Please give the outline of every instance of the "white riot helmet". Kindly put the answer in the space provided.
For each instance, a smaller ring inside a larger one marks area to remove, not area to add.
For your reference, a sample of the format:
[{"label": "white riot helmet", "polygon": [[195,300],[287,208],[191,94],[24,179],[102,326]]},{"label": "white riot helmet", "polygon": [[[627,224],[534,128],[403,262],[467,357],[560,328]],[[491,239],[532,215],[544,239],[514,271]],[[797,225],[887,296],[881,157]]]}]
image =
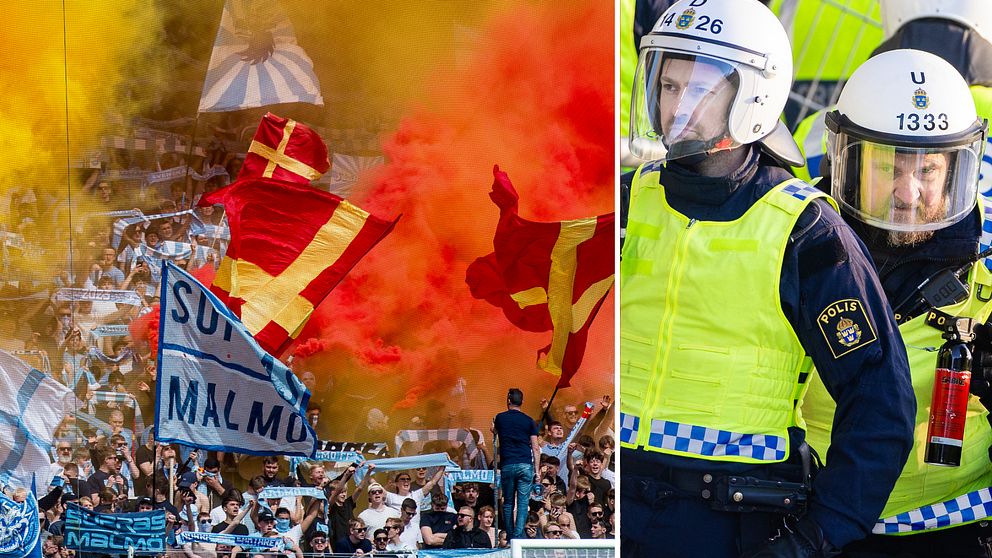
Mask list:
[{"label": "white riot helmet", "polygon": [[881,15],[885,39],[891,37],[906,23],[917,19],[930,18],[938,18],[952,20],[972,29],[987,41],[992,42],[992,10],[988,0],[880,0]]},{"label": "white riot helmet", "polygon": [[650,32],[642,38],[631,103],[630,148],[632,153],[645,160],[677,159],[697,154],[711,153],[761,141],[783,160],[804,160],[779,118],[786,103],[792,82],[792,52],[787,34],[776,16],[757,0],[681,0],[668,9]]},{"label": "white riot helmet", "polygon": [[912,232],[933,231],[953,224],[965,216],[976,204],[979,170],[988,122],[979,120],[969,88],[962,76],[947,62],[935,55],[922,51],[902,49],[882,53],[868,60],[853,73],[842,91],[835,110],[826,115],[833,196],[845,212],[871,226],[889,231]]}]

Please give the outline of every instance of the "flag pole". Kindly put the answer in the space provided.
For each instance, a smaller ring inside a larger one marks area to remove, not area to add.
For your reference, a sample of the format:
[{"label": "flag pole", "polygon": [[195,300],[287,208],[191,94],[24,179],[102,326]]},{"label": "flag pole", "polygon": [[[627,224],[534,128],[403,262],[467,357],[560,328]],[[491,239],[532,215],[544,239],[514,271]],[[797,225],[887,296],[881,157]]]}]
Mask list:
[{"label": "flag pole", "polygon": [[[187,150],[186,159],[186,171],[184,179],[184,188],[189,188],[189,177],[191,170],[191,158],[195,143],[199,117],[201,113],[199,109],[199,104],[202,100],[206,76],[201,82],[201,87],[200,92],[197,98],[197,109],[194,118],[193,129],[190,138],[190,144]],[[218,32],[222,24],[224,7],[222,8],[221,15],[218,19],[217,27],[212,36],[216,38]],[[192,189],[189,189],[190,199],[190,208],[192,208],[194,199]],[[190,257],[191,262],[196,258],[195,247]],[[213,249],[216,243],[215,238],[209,249]],[[207,59],[207,73],[209,69],[210,58]],[[216,271],[220,259],[218,253],[218,261],[214,267]],[[214,45],[211,46],[210,56],[212,58]],[[195,244],[195,237],[191,237],[192,243]],[[204,182],[204,194],[206,190],[206,185]]]},{"label": "flag pole", "polygon": [[[498,504],[501,496],[505,498],[505,494],[503,494],[501,482],[497,482],[496,475],[499,469],[499,440],[494,431],[493,438],[494,453],[492,463],[494,474],[494,494],[495,500]],[[494,506],[494,527],[496,530],[496,544],[498,545],[500,525],[500,521],[505,521],[497,509],[503,506]]]},{"label": "flag pole", "polygon": [[552,394],[548,401],[547,407],[543,411],[540,419],[538,423],[538,430],[540,431],[543,427],[545,421],[547,417],[552,404],[559,390],[560,385],[556,385]]},{"label": "flag pole", "polygon": [[[183,182],[184,192],[188,192],[191,206],[192,206],[193,196],[193,192],[190,186],[189,177],[191,170],[191,162],[192,152],[194,148],[200,112],[201,111],[197,110],[194,120],[189,143],[187,150],[185,161],[186,170]],[[185,211],[185,207],[180,209]],[[202,95],[202,87],[201,89],[201,97]]]},{"label": "flag pole", "polygon": [[169,459],[168,466],[167,464],[169,475],[169,503],[172,504],[174,500],[175,474],[175,457]]}]

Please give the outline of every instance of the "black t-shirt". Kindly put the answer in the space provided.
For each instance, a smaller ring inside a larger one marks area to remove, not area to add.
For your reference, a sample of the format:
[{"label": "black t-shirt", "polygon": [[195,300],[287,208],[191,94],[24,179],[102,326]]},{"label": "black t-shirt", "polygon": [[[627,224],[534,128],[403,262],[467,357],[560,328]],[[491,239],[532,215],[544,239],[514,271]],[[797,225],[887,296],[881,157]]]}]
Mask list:
[{"label": "black t-shirt", "polygon": [[360,549],[366,554],[372,551],[373,545],[367,538],[362,540],[357,544],[351,542],[350,537],[345,537],[337,541],[334,546],[334,552],[337,554],[354,554],[356,550]]},{"label": "black t-shirt", "polygon": [[[457,517],[455,513],[444,511],[426,511],[421,513],[420,522],[420,528],[429,527],[434,534],[447,533],[455,528]],[[425,543],[425,548],[441,548],[441,545],[432,546]]]},{"label": "black t-shirt", "polygon": [[591,485],[592,491],[595,497],[595,502],[599,504],[606,505],[606,499],[608,491],[612,488],[612,484],[605,478],[596,479],[590,476],[588,478]]},{"label": "black t-shirt", "polygon": [[467,531],[460,528],[454,528],[447,536],[443,548],[448,549],[479,548],[491,548],[492,545],[488,535],[478,528],[473,528]]},{"label": "black t-shirt", "polygon": [[66,489],[70,487],[72,494],[78,497],[84,495],[88,496],[93,493],[90,490],[90,485],[86,479],[82,479],[77,477],[78,478],[67,480],[63,489],[63,493],[69,493],[70,491]]},{"label": "black t-shirt", "polygon": [[468,504],[463,497],[453,497],[454,509],[459,509],[464,506],[472,507],[474,511],[478,514],[480,508],[486,505],[495,507],[494,491],[492,489],[488,484],[483,484],[479,483],[479,494],[475,505]]},{"label": "black t-shirt", "polygon": [[139,472],[139,477],[135,484],[135,492],[150,496],[151,494],[145,494],[145,487],[150,475],[145,475],[141,470],[140,465],[144,463],[150,463],[154,464],[155,452],[154,447],[150,449],[144,445],[140,445],[135,452],[134,462]]},{"label": "black t-shirt", "polygon": [[52,535],[57,535],[61,536],[64,534],[65,524],[64,519],[60,519],[49,524],[47,531]]},{"label": "black t-shirt", "polygon": [[160,502],[153,503],[153,509],[164,509],[178,518],[179,514],[179,510],[171,503],[167,501]]},{"label": "black t-shirt", "polygon": [[329,540],[336,541],[349,535],[349,520],[354,519],[354,511],[356,507],[355,501],[352,497],[348,497],[342,505],[335,502],[330,505],[328,522],[330,531]]},{"label": "black t-shirt", "polygon": [[[230,534],[239,535],[250,535],[248,528],[243,524],[237,524]],[[225,521],[216,525],[211,528],[211,533],[220,533],[228,527],[229,523]],[[241,552],[232,556],[235,558],[245,558],[248,554]]]},{"label": "black t-shirt", "polygon": [[103,470],[96,469],[87,480],[89,492],[88,495],[96,494],[98,495],[104,488],[108,488],[109,486],[107,482],[111,475],[102,471]]},{"label": "black t-shirt", "polygon": [[526,464],[534,462],[530,437],[538,435],[537,423],[527,415],[516,409],[511,409],[500,413],[495,417],[494,426],[496,434],[499,438],[499,453],[501,466],[521,463]]},{"label": "black t-shirt", "polygon": [[[587,513],[590,502],[584,497],[574,499],[572,503],[566,506],[566,510],[572,514],[574,520],[576,532],[582,537],[587,538],[591,535],[591,525]],[[587,532],[587,536],[582,534]]]},{"label": "black t-shirt", "polygon": [[[249,535],[249,531],[247,527],[243,524],[237,524],[231,532],[231,534],[238,535]],[[225,530],[229,525],[228,521],[224,521],[212,527],[211,532],[214,533],[219,533]]]},{"label": "black t-shirt", "polygon": [[266,487],[278,487],[293,486],[292,484],[288,484],[284,479],[277,478],[279,477],[275,477],[270,480],[266,478]]}]

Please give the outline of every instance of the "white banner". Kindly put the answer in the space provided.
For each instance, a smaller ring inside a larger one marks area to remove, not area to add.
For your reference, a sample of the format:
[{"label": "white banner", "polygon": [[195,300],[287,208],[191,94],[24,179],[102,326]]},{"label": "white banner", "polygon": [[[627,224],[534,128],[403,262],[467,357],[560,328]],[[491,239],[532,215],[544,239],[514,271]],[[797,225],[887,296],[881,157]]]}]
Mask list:
[{"label": "white banner", "polygon": [[55,292],[55,300],[60,302],[77,301],[106,301],[137,306],[142,305],[142,301],[138,294],[134,291],[128,290],[112,290],[92,289],[70,288],[62,288]]},{"label": "white banner", "polygon": [[183,531],[176,535],[178,544],[184,544],[197,542],[201,542],[211,544],[225,544],[229,546],[240,546],[243,548],[248,548],[262,550],[273,550],[281,552],[286,547],[283,538],[227,534],[216,533]]},{"label": "white banner", "polygon": [[364,461],[364,457],[357,452],[350,451],[346,452],[338,451],[317,451],[314,458],[318,461],[359,463]]},{"label": "white banner", "polygon": [[161,294],[160,333],[156,406],[157,441],[179,443],[204,449],[260,455],[285,455],[311,458],[316,451],[317,438],[305,415],[310,394],[300,380],[282,363],[263,351],[238,318],[205,287],[184,271],[168,262],[164,265]]},{"label": "white banner", "polygon": [[304,496],[324,500],[326,495],[322,489],[313,487],[265,487],[259,494],[259,498],[264,499],[280,499],[286,497]]},{"label": "white banner", "polygon": [[22,486],[29,487],[34,473],[41,471],[52,464],[48,454],[54,442],[53,433],[63,418],[67,409],[78,403],[71,390],[44,373],[32,368],[23,361],[4,351],[0,351],[0,472],[12,475]]}]

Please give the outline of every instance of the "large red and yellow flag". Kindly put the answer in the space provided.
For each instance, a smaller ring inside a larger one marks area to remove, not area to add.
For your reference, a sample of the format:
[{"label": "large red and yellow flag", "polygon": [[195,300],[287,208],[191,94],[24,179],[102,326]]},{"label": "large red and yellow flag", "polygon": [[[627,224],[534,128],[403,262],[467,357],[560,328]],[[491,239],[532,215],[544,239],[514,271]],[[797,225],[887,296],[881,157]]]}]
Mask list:
[{"label": "large red and yellow flag", "polygon": [[290,119],[282,118],[271,113],[265,113],[250,145],[243,165],[237,179],[256,178],[272,178],[300,184],[307,184],[323,175],[330,167],[327,148],[319,134],[305,125]]},{"label": "large red and yellow flag", "polygon": [[228,187],[202,196],[200,205],[222,204],[225,208],[231,232],[231,242],[210,289],[236,313],[265,350],[277,356],[297,337],[316,307],[362,257],[391,231],[398,219],[388,221],[374,216],[335,195],[307,186],[270,179],[239,179]]},{"label": "large red and yellow flag", "polygon": [[528,331],[553,331],[551,344],[538,351],[538,366],[560,377],[557,387],[567,387],[581,364],[589,327],[614,282],[614,214],[570,221],[543,223],[529,221],[518,216],[518,196],[506,174],[495,167],[493,189],[490,196],[500,209],[500,218],[494,238],[494,252],[473,262],[468,268],[466,279],[473,296],[499,307],[514,325]]}]

